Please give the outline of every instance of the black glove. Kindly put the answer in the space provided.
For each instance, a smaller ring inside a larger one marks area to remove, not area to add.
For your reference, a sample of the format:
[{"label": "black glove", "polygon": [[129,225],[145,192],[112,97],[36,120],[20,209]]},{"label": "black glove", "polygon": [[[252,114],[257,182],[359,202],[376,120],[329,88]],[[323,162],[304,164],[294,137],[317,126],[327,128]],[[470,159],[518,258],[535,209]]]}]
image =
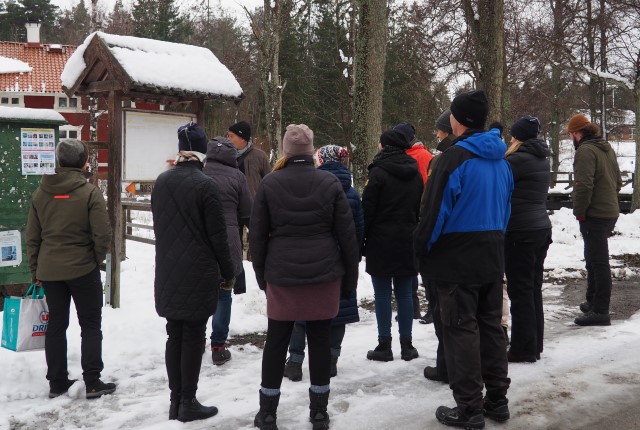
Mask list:
[{"label": "black glove", "polygon": [[237,278],[233,277],[232,278],[225,280],[220,284],[220,289],[227,290],[225,291],[230,291],[233,289],[236,279]]}]

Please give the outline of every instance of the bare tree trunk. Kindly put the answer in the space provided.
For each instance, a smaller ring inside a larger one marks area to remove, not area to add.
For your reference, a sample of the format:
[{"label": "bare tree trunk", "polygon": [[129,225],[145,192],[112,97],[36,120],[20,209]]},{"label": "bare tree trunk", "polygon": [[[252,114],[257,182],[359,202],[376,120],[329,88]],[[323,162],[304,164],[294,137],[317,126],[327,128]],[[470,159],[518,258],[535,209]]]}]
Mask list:
[{"label": "bare tree trunk", "polygon": [[553,42],[551,83],[552,89],[551,123],[550,134],[550,140],[552,156],[552,164],[551,169],[552,173],[551,182],[554,187],[556,184],[560,161],[559,162],[560,134],[560,94],[563,88],[561,64],[562,64],[562,52],[565,44],[564,29],[564,21],[566,10],[566,0],[551,0],[550,4],[553,14],[553,32],[554,38]]},{"label": "bare tree trunk", "polygon": [[632,201],[630,211],[633,212],[640,207],[640,79],[637,79],[635,83],[634,97],[635,99],[635,116],[636,114],[635,135],[636,143],[635,147],[636,151],[635,160],[635,165],[633,183]]},{"label": "bare tree trunk", "polygon": [[481,0],[477,2],[477,10],[475,10],[471,0],[463,0],[462,4],[466,22],[471,31],[475,47],[475,58],[479,67],[478,76],[476,76],[477,88],[484,90],[487,95],[490,107],[488,122],[497,121],[502,121],[505,79],[505,50],[504,27],[504,0]]},{"label": "bare tree trunk", "polygon": [[386,51],[388,8],[387,0],[355,0],[358,9],[359,23],[357,30],[354,71],[353,132],[351,147],[355,184],[360,189],[364,186],[367,174],[367,166],[375,154],[381,130],[382,110],[382,101],[384,85],[384,76],[386,60]]}]

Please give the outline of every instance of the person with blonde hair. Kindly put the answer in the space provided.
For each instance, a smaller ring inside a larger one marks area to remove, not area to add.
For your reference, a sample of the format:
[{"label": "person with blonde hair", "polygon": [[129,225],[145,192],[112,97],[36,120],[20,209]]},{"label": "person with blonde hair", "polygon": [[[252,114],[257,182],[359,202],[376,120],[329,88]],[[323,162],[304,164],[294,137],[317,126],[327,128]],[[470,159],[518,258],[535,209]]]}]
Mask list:
[{"label": "person with blonde hair", "polygon": [[538,119],[532,116],[524,116],[516,121],[510,129],[511,141],[505,156],[510,165],[514,180],[514,188],[511,200],[511,213],[505,236],[505,272],[507,280],[507,288],[511,304],[511,341],[507,359],[511,362],[534,362],[539,358],[543,348],[544,319],[542,293],[544,262],[551,239],[551,223],[546,208],[547,197],[550,181],[550,152],[546,142],[538,138],[540,123]]},{"label": "person with blonde hair", "polygon": [[350,296],[357,286],[359,251],[352,213],[340,180],[332,173],[314,167],[313,131],[303,124],[287,126],[283,141],[283,157],[277,162],[273,172],[264,178],[256,193],[250,222],[249,239],[253,265],[259,288],[266,292],[268,324],[267,337],[262,358],[262,380],[259,392],[260,407],[253,424],[261,429],[276,429],[277,413],[288,345],[295,321],[306,321],[306,333],[309,345],[310,385],[310,411],[309,418],[314,430],[329,428],[329,416],[327,410],[330,388],[331,348],[330,339],[332,319],[338,314],[340,298]]}]

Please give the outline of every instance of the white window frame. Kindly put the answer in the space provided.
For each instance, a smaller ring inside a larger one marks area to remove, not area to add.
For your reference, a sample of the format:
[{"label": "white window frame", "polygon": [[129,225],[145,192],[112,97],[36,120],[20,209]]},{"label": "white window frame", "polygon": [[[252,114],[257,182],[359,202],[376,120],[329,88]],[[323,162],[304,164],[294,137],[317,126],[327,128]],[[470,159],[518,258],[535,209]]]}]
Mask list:
[{"label": "white window frame", "polygon": [[[77,139],[81,140],[81,133],[83,126],[63,125],[59,127],[60,135],[60,139],[62,140],[71,138],[68,133],[73,131],[77,132],[77,137],[76,137],[72,139]],[[62,132],[65,132],[66,136],[62,138]]]}]

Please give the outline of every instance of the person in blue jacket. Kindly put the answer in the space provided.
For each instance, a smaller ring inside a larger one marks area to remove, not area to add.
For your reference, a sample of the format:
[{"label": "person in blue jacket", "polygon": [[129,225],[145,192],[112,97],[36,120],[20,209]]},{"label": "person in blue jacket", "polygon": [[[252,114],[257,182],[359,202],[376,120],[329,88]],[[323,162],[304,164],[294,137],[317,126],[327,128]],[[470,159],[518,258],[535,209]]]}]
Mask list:
[{"label": "person in blue jacket", "polygon": [[[358,244],[361,248],[364,240],[364,216],[360,196],[357,190],[352,187],[352,175],[348,168],[349,160],[349,154],[347,148],[336,145],[325,145],[316,151],[316,157],[318,165],[318,169],[330,172],[337,176],[341,183],[352,211]],[[341,297],[338,315],[332,320],[331,331],[331,368],[330,377],[337,376],[337,362],[340,355],[342,342],[345,334],[346,324],[358,322],[359,318],[356,291],[352,291],[347,297]],[[292,381],[300,381],[302,377],[302,366],[305,356],[305,321],[297,321],[294,326],[289,346],[289,357],[286,362],[284,375]]]},{"label": "person in blue jacket", "polygon": [[[505,337],[500,324],[502,312],[502,280],[504,272],[504,234],[510,215],[510,200],[514,185],[511,169],[505,159],[506,145],[500,138],[497,129],[483,130],[488,114],[489,106],[484,91],[472,91],[455,96],[450,108],[453,133],[458,137],[453,146],[442,153],[429,178],[422,204],[420,221],[414,236],[414,248],[422,272],[428,275],[438,294],[448,378],[457,405],[453,408],[441,406],[436,410],[436,418],[445,425],[468,428],[484,428],[484,416],[496,421],[506,421],[509,417],[508,400],[506,396],[509,384]],[[482,397],[486,387],[486,397]]]}]

